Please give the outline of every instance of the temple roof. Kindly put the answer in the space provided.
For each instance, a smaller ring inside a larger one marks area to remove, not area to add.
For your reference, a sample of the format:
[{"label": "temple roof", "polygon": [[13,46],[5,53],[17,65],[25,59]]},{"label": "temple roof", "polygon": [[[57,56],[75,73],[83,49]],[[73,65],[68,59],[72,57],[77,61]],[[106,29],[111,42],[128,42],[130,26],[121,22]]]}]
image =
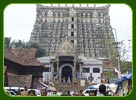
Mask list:
[{"label": "temple roof", "polygon": [[95,59],[93,58],[89,58],[81,56],[77,57],[82,60],[80,61],[83,62],[85,64],[102,64],[103,66],[103,62],[100,60]]},{"label": "temple roof", "polygon": [[86,9],[95,10],[93,9],[98,10],[105,10],[109,9],[110,5],[108,4],[103,6],[95,7],[97,6],[92,7],[86,6],[87,7],[83,6],[79,6],[81,7],[75,6],[60,6],[46,5],[36,4],[37,8],[40,9],[45,9],[43,8],[47,9],[46,8],[59,9],[63,9],[61,8],[65,9],[69,8],[67,9],[72,8],[79,10],[83,9],[83,10],[85,9],[88,10]]},{"label": "temple roof", "polygon": [[15,48],[13,49],[5,49],[4,52],[4,59],[6,59],[19,64],[25,66],[43,66],[43,64],[42,64],[38,61],[37,60],[35,56],[36,53],[36,49],[33,48],[29,49]]},{"label": "temple roof", "polygon": [[52,59],[55,59],[55,57],[51,56],[44,56],[46,57],[41,57],[36,59],[42,63],[50,63]]}]

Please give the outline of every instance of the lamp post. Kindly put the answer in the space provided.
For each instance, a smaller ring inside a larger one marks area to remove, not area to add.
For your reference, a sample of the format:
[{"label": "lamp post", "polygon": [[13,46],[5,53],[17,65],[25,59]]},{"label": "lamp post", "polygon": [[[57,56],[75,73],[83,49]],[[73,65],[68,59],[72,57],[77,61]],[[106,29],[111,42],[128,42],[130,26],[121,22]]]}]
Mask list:
[{"label": "lamp post", "polygon": [[117,39],[117,32],[115,28],[112,28],[115,32],[114,36],[115,34],[115,42],[117,50],[117,54],[118,52],[117,56],[118,62],[118,67],[117,65],[118,69],[118,78],[121,78],[121,74],[120,65],[120,57],[118,44]]},{"label": "lamp post", "polygon": [[[118,66],[117,64],[118,70],[118,78],[121,78],[121,74],[120,65],[120,57],[118,45],[117,38],[117,33],[116,29],[111,27],[111,29],[112,29],[116,32],[114,33],[115,39],[115,43],[117,50],[118,55],[117,53],[117,59],[118,61],[117,60]],[[101,26],[102,27],[104,25],[97,24],[94,26]]]},{"label": "lamp post", "polygon": [[49,67],[49,84],[48,84],[50,87],[50,83],[51,73],[51,64]]}]

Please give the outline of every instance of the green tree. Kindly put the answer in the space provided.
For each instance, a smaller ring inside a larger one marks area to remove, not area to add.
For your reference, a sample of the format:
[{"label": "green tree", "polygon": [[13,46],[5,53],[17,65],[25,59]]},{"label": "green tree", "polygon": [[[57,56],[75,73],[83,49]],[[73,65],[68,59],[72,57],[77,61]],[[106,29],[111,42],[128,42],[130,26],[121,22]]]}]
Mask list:
[{"label": "green tree", "polygon": [[21,40],[17,40],[19,41],[15,40],[11,41],[11,38],[9,37],[5,37],[4,40],[4,48],[26,48],[27,44],[28,43]]},{"label": "green tree", "polygon": [[105,78],[117,78],[117,74],[113,71],[104,71],[104,74]]},{"label": "green tree", "polygon": [[24,41],[20,40],[17,41],[15,40],[11,43],[11,47],[14,48],[26,48],[27,46],[27,42],[25,43]]},{"label": "green tree", "polygon": [[119,53],[120,65],[121,73],[125,73],[129,70],[132,70],[132,62],[128,61],[128,52],[131,52],[131,40],[128,40],[128,45],[125,45],[123,41],[120,42],[119,47]]},{"label": "green tree", "polygon": [[120,64],[121,62],[120,66],[121,64],[120,68],[121,66],[121,72],[124,73],[125,73],[131,69],[132,69],[132,62],[126,61],[121,61]]},{"label": "green tree", "polygon": [[35,48],[36,50],[36,57],[40,57],[45,56],[45,50],[41,48],[41,46],[37,43],[29,42],[25,42],[21,40],[16,41],[18,40],[13,40],[11,43],[11,38],[7,37],[5,37],[4,40],[4,48]]},{"label": "green tree", "polygon": [[9,37],[5,37],[4,40],[4,48],[11,48],[11,38]]},{"label": "green tree", "polygon": [[36,57],[41,57],[45,56],[45,50],[41,48],[39,44],[38,43],[30,42],[27,44],[27,48],[36,48],[37,49],[36,52]]}]

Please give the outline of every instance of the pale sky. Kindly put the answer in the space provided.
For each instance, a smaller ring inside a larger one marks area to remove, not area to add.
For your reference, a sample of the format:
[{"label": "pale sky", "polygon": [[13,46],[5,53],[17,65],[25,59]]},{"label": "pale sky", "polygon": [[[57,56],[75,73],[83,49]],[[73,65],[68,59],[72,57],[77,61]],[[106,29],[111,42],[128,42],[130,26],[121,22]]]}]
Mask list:
[{"label": "pale sky", "polygon": [[[34,4],[11,4],[5,8],[4,15],[4,37],[11,37],[13,41],[14,40],[20,40],[29,41],[31,33],[33,29],[33,25],[35,24],[36,14],[36,5]],[[127,59],[131,61],[132,61],[132,41],[129,42],[128,40],[132,40],[132,12],[130,7],[125,4],[111,4],[111,6],[109,12],[111,23],[112,28],[116,29],[117,37],[117,39],[120,43],[122,40],[125,45],[125,48],[129,48],[129,45],[130,47],[126,60]],[[98,6],[108,5],[106,4],[100,4],[102,5],[96,4],[96,8]],[[60,6],[65,6],[62,4],[60,4]],[[57,4],[52,5],[55,6],[57,6]],[[88,6],[94,6],[92,4]],[[115,30],[113,30],[113,33],[115,33]],[[74,6],[80,6],[78,5],[80,4],[76,5]],[[87,4],[83,5],[81,6],[87,6],[85,5]],[[72,5],[67,5],[70,6]],[[129,44],[130,42],[130,45]]]}]

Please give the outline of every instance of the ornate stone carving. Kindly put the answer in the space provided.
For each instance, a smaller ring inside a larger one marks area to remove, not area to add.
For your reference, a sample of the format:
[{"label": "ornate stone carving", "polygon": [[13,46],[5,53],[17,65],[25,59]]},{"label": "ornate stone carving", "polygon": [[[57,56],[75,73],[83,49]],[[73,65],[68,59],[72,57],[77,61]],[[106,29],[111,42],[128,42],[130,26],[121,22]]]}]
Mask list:
[{"label": "ornate stone carving", "polygon": [[69,39],[67,39],[62,43],[61,43],[58,49],[58,55],[61,56],[71,56],[72,54],[72,57],[75,53],[75,50],[73,44],[72,43],[67,40]]}]

